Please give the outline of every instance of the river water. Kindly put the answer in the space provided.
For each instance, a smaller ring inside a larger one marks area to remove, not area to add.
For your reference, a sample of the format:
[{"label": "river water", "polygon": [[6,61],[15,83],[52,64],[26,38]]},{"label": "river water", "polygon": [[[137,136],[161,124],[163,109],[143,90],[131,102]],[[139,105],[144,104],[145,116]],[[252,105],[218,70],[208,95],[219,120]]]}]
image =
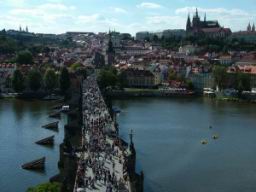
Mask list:
[{"label": "river water", "polygon": [[[242,192],[256,192],[256,105],[252,104],[221,102],[207,99],[163,99],[141,98],[142,99],[118,100],[114,101],[114,105],[119,107],[122,111],[118,118],[120,126],[120,134],[128,141],[130,129],[134,129],[134,141],[137,152],[137,171],[143,170],[145,174],[145,192]],[[217,140],[211,139],[213,134],[217,134],[221,137]],[[207,139],[209,143],[205,145],[200,144],[202,139]],[[208,128],[212,125],[212,129]]]},{"label": "river water", "polygon": [[[63,117],[59,125],[59,131],[58,133],[41,128],[42,125],[58,120],[49,118],[47,117],[50,112],[50,108],[55,105],[53,102],[49,102],[29,101],[0,99],[0,192],[25,192],[28,187],[47,182],[50,178],[58,173],[58,169],[57,165],[59,158],[59,145],[63,140],[63,127],[66,121],[66,117]],[[46,157],[46,168],[44,173],[40,173],[21,169],[21,165],[25,163],[44,156]],[[36,145],[34,142],[36,141],[55,134],[55,144],[52,148]]]}]

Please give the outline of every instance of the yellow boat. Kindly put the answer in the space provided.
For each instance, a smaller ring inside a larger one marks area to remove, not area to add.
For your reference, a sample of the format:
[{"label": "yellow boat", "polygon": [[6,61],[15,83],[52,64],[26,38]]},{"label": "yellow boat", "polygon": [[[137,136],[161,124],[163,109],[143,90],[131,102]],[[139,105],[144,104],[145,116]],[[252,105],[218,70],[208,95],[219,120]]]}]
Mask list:
[{"label": "yellow boat", "polygon": [[211,137],[215,140],[219,139],[219,135],[214,135]]},{"label": "yellow boat", "polygon": [[209,143],[208,142],[207,140],[201,140],[201,144],[205,145]]}]

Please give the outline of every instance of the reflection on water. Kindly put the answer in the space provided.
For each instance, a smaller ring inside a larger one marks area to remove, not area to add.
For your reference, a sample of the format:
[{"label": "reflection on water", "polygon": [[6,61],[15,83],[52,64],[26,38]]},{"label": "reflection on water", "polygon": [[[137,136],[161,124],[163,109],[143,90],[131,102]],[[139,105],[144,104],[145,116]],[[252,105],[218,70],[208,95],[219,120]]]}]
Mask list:
[{"label": "reflection on water", "polygon": [[[50,178],[58,173],[58,169],[57,165],[59,158],[59,145],[63,140],[63,126],[66,121],[66,117],[64,115],[59,125],[60,130],[58,133],[41,128],[43,124],[55,121],[57,120],[48,118],[51,106],[56,104],[49,102],[14,100],[0,100],[0,152],[1,156],[0,161],[0,190],[6,192],[24,192],[28,187],[36,185],[43,182],[47,182]],[[46,168],[44,172],[29,171],[21,169],[22,164],[42,157],[46,156]],[[43,138],[51,136],[51,135],[55,135],[55,145],[52,147],[46,147],[35,144],[35,142]]]},{"label": "reflection on water", "polygon": [[[118,117],[120,125],[120,134],[128,141],[129,130],[133,129],[135,133],[134,140],[137,152],[137,169],[145,171],[145,191],[154,192],[161,192],[165,191],[170,192],[232,192],[256,192],[256,187],[255,183],[256,177],[256,153],[254,153],[256,146],[256,105],[241,103],[218,102],[213,100],[205,99],[161,99],[144,98],[140,99],[118,100],[113,103],[123,111]],[[207,139],[208,145],[202,145],[201,143],[202,139]],[[220,135],[220,139],[215,140],[211,138],[216,134]],[[208,128],[212,125],[212,129]]]}]

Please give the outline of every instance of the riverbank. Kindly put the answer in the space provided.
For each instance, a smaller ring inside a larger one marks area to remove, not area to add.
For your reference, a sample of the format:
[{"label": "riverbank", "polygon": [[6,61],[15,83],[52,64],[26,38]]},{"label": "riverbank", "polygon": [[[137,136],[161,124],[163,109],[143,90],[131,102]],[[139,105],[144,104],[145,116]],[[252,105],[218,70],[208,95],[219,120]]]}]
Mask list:
[{"label": "riverbank", "polygon": [[192,91],[187,91],[183,90],[177,91],[166,90],[154,89],[142,89],[130,88],[126,88],[122,90],[110,90],[106,93],[113,98],[119,98],[138,97],[178,97],[191,97],[196,96],[196,93]]},{"label": "riverbank", "polygon": [[59,101],[63,100],[64,97],[59,94],[61,93],[51,94],[44,92],[26,92],[22,93],[0,93],[0,99],[9,98],[10,98],[26,99],[27,100],[32,99],[36,99],[46,101]]}]

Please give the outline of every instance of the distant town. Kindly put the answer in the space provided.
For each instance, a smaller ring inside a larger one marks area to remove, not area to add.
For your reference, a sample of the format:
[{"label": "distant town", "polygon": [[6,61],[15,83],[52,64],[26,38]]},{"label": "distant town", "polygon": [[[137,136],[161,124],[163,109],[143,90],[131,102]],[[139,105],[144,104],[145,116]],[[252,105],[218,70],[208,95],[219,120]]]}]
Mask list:
[{"label": "distant town", "polygon": [[[78,71],[88,71],[96,69],[101,87],[112,87],[113,93],[120,94],[131,94],[182,95],[205,94],[211,96],[217,96],[221,98],[244,98],[253,100],[256,95],[256,37],[255,24],[248,21],[248,26],[244,26],[244,31],[233,32],[228,28],[223,27],[218,21],[207,20],[207,13],[200,13],[196,9],[194,15],[188,14],[186,30],[181,29],[165,30],[161,32],[138,32],[135,37],[128,33],[121,33],[111,30],[107,33],[73,32],[58,35],[52,34],[37,34],[30,32],[28,27],[17,30],[2,30],[0,34],[0,92],[3,96],[8,97],[14,94],[35,93],[49,94],[59,89],[61,85],[58,81],[61,69],[66,68],[70,74],[70,78],[75,82]],[[50,79],[49,71],[54,73]]]}]

